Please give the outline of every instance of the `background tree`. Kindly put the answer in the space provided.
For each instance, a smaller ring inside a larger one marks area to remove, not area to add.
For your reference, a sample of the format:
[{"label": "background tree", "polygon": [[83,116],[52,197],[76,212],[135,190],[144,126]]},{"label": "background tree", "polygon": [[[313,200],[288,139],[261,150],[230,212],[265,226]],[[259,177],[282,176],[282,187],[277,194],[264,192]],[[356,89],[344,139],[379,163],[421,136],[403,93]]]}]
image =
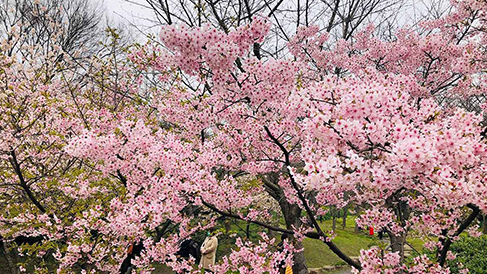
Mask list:
[{"label": "background tree", "polygon": [[[1,176],[0,195],[1,206],[0,237],[4,254],[10,273],[18,273],[18,264],[29,272],[40,271],[53,272],[59,265],[68,264],[71,270],[94,269],[95,260],[88,256],[73,258],[63,257],[68,243],[85,241],[84,248],[103,245],[104,240],[99,237],[98,227],[82,230],[72,228],[78,225],[75,220],[81,213],[84,217],[91,208],[105,208],[110,197],[119,195],[120,188],[105,185],[103,181],[97,181],[95,170],[83,160],[69,156],[63,149],[70,137],[80,134],[85,130],[107,124],[108,120],[123,116],[123,111],[128,111],[127,102],[133,105],[138,94],[132,94],[135,77],[127,73],[121,73],[123,62],[126,58],[124,41],[115,29],[109,29],[105,36],[100,25],[103,14],[88,1],[3,1],[1,5],[2,33],[0,51],[0,83],[0,122],[2,145],[0,156]],[[25,253],[37,255],[19,260]],[[75,179],[86,180],[82,184]],[[54,257],[60,260],[53,264]],[[106,216],[98,215],[102,219]]]},{"label": "background tree", "polygon": [[[18,27],[23,38],[15,41],[17,44],[11,48],[11,54],[22,50],[23,46],[32,46],[37,45],[36,50],[47,51],[53,45],[59,46],[65,53],[70,54],[76,52],[85,56],[92,54],[96,49],[100,47],[98,42],[102,36],[102,28],[103,12],[102,8],[99,4],[89,0],[77,0],[73,1],[57,0],[5,0],[0,5],[0,21],[2,22],[0,33],[4,38],[12,39],[10,32],[14,27]],[[31,54],[38,54],[38,51]],[[84,50],[79,51],[80,47]]]}]

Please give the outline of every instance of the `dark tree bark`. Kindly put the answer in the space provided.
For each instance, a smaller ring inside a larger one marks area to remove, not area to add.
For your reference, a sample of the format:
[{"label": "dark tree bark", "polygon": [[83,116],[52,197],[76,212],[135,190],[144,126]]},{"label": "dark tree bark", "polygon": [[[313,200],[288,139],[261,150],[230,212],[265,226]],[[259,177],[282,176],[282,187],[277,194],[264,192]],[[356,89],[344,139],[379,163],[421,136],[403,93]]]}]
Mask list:
[{"label": "dark tree bark", "polygon": [[394,252],[399,252],[399,253],[401,260],[402,262],[404,258],[404,247],[406,240],[406,234],[404,233],[399,234],[389,233],[389,235],[391,246],[391,251]]},{"label": "dark tree bark", "polygon": [[[386,204],[395,212],[396,216],[398,216],[401,227],[405,228],[407,220],[409,220],[411,213],[412,209],[411,208],[406,201],[400,199],[401,193],[403,189],[399,189],[389,197],[386,200]],[[387,231],[389,235],[391,244],[391,248],[392,252],[399,252],[400,258],[402,263],[404,260],[404,246],[406,242],[407,231],[401,232],[400,234],[396,234],[390,231]]]},{"label": "dark tree bark", "polygon": [[[299,227],[303,224],[300,219],[301,215],[301,210],[298,205],[288,203],[286,199],[284,198],[279,201],[279,204],[285,219],[287,229],[293,229],[293,227]],[[307,274],[308,270],[304,254],[304,251],[300,251],[302,252],[295,253],[293,259],[294,264],[292,268],[294,274]],[[289,239],[294,243],[295,248],[300,249],[303,247],[302,242],[296,241],[293,235],[289,235]]]},{"label": "dark tree bark", "polygon": [[[300,27],[303,23],[307,26],[312,25],[324,26],[324,30],[330,33],[332,41],[342,38],[348,40],[352,39],[361,26],[365,25],[372,21],[378,26],[377,34],[387,38],[395,27],[399,27],[403,23],[396,20],[398,14],[403,10],[399,8],[404,1],[398,0],[372,0],[368,1],[354,0],[347,1],[337,0],[306,1],[302,4],[298,1],[268,0],[261,1],[203,0],[191,0],[187,1],[175,0],[164,1],[160,0],[145,0],[145,3],[139,3],[139,6],[152,10],[155,18],[148,18],[152,24],[154,19],[165,25],[176,24],[184,24],[192,27],[200,26],[204,23],[209,23],[225,32],[230,31],[234,27],[240,26],[251,22],[255,16],[260,14],[265,15],[273,22],[273,27],[268,36],[268,41],[253,45],[253,53],[259,59],[271,56],[275,58],[288,54],[286,44],[296,31],[296,27]],[[136,3],[131,0],[124,0],[131,3]]]},{"label": "dark tree bark", "polygon": [[[453,235],[453,237],[459,236],[463,231],[471,225],[478,216],[480,214],[480,210],[478,206],[471,204],[469,204],[466,206],[472,210],[469,215],[465,218]],[[438,261],[440,265],[440,266],[444,266],[448,252],[452,243],[452,239],[450,238],[440,239],[441,243],[442,241],[443,247],[439,250],[438,255]],[[443,234],[446,236],[446,233]]]},{"label": "dark tree bark", "polygon": [[0,235],[0,252],[4,257],[7,264],[5,267],[7,268],[9,272],[8,273],[14,274],[18,274],[18,271],[14,261],[12,258],[12,256],[9,251],[2,237]]},{"label": "dark tree bark", "polygon": [[[297,204],[290,204],[285,197],[284,193],[277,183],[279,180],[279,174],[275,172],[272,172],[263,177],[264,184],[265,182],[266,189],[270,196],[274,198],[278,203],[282,213],[288,230],[292,230],[303,225],[300,218],[302,211]],[[298,274],[307,274],[308,270],[305,259],[303,251],[298,253],[294,254],[293,261],[293,273]],[[300,249],[303,247],[301,242],[296,242],[293,235],[288,235],[288,240],[293,241],[296,248]]]}]

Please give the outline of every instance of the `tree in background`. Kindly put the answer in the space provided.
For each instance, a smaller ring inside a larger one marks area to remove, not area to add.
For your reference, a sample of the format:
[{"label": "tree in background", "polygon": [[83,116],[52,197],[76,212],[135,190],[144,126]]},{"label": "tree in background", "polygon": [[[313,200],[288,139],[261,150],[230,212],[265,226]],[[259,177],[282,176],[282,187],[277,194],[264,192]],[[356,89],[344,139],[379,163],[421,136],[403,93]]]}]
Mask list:
[{"label": "tree in background", "polygon": [[[13,27],[17,27],[23,39],[15,39],[16,44],[10,49],[11,53],[22,51],[23,46],[36,46],[36,50],[45,52],[53,45],[59,46],[65,53],[70,54],[76,52],[85,56],[92,54],[99,46],[102,35],[101,23],[103,19],[103,13],[98,3],[88,0],[76,0],[72,1],[60,0],[5,0],[0,5],[0,22],[2,22],[0,33],[4,38],[12,40],[13,38],[10,33]],[[39,52],[34,52],[31,54],[39,54]]]},{"label": "tree in background", "polygon": [[[106,39],[100,28],[101,14],[90,6],[89,1],[7,1],[1,3],[0,14],[3,29],[0,45],[0,126],[1,132],[0,167],[0,237],[1,247],[7,266],[4,270],[13,273],[19,273],[18,262],[24,271],[44,273],[53,272],[58,265],[76,271],[82,269],[93,269],[96,262],[93,257],[61,258],[69,243],[86,240],[93,245],[102,246],[105,239],[99,239],[97,229],[85,231],[78,230],[76,220],[92,208],[106,207],[111,197],[119,195],[119,189],[96,179],[91,165],[64,152],[63,148],[71,137],[79,135],[91,128],[103,128],[110,124],[109,120],[117,120],[129,113],[127,101],[133,106],[137,95],[132,94],[136,77],[122,72],[120,68],[126,58],[123,54],[124,47],[118,33],[110,28]],[[58,264],[53,264],[53,256],[59,259]]]}]

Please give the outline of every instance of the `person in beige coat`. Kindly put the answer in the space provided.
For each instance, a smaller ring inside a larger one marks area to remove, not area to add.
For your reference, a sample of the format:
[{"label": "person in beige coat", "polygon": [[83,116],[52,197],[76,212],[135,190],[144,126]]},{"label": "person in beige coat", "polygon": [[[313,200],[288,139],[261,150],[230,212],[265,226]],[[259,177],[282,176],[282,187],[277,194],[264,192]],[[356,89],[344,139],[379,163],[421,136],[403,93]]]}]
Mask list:
[{"label": "person in beige coat", "polygon": [[210,265],[211,265],[215,264],[216,252],[218,245],[218,240],[216,236],[209,232],[208,231],[208,235],[205,239],[201,247],[201,253],[202,255],[199,266],[200,268],[209,269]]}]

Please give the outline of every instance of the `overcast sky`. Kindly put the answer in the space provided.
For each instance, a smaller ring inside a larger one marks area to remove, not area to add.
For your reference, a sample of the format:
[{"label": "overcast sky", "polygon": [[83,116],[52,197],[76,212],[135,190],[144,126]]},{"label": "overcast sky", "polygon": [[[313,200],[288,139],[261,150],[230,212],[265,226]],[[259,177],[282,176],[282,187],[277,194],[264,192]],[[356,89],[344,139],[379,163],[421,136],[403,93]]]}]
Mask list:
[{"label": "overcast sky", "polygon": [[146,2],[143,0],[103,0],[106,11],[109,18],[115,22],[119,22],[125,25],[135,25],[141,31],[145,33],[153,33],[157,32],[156,23],[151,21],[154,17],[151,10],[143,7]]},{"label": "overcast sky", "polygon": [[[120,23],[127,27],[131,27],[134,29],[131,32],[140,43],[145,40],[146,34],[157,34],[160,28],[160,24],[153,20],[155,17],[151,9],[146,6],[147,5],[145,0],[91,0],[95,2],[103,2],[107,14],[113,23]],[[420,12],[424,10],[425,3],[437,3],[438,7],[445,5],[449,1],[441,0],[405,0],[406,5],[403,8],[403,16],[400,16],[400,20],[401,24],[407,24],[414,21],[412,10],[414,9]],[[293,3],[295,0],[287,0],[288,3]],[[438,8],[438,10],[442,10],[442,8]],[[119,27],[116,24],[115,27]]]}]

